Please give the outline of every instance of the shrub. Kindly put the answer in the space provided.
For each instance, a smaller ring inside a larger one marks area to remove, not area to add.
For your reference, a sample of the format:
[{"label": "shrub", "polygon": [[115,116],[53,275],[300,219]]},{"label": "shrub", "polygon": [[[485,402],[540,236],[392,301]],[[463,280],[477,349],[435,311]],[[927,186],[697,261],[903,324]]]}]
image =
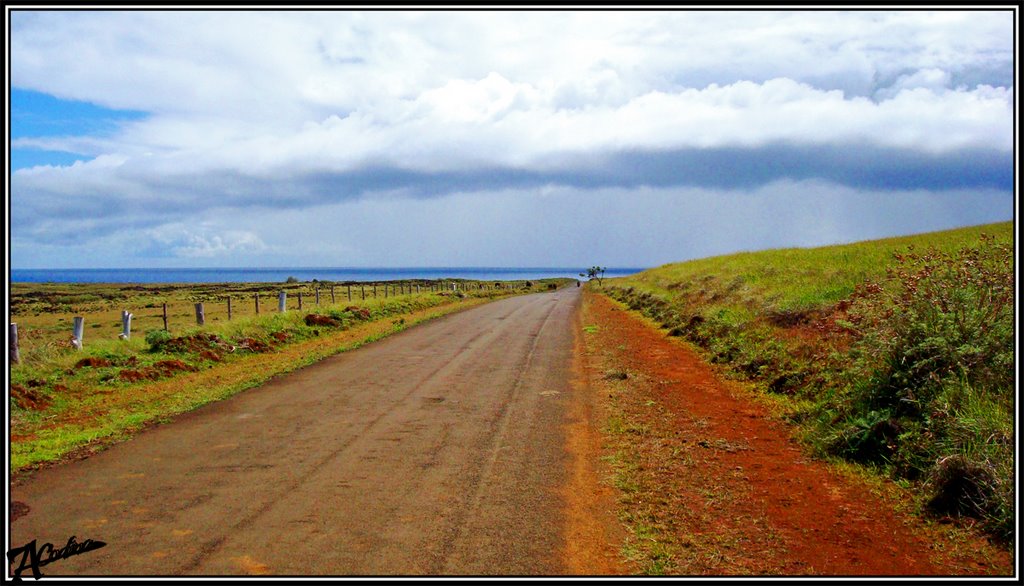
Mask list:
[{"label": "shrub", "polygon": [[861,364],[872,372],[875,402],[908,409],[918,408],[929,401],[943,379],[961,378],[976,387],[992,391],[1013,387],[1014,289],[1011,249],[985,238],[981,247],[964,249],[956,254],[938,253],[896,255],[897,267],[890,269],[886,284],[869,288],[853,306],[851,316],[865,336],[859,346]]},{"label": "shrub", "polygon": [[983,235],[980,245],[949,254],[931,250],[897,255],[885,279],[859,288],[850,306],[849,319],[858,337],[853,347],[843,414],[832,424],[841,430],[833,436],[832,450],[853,459],[885,463],[900,477],[929,480],[931,509],[944,514],[962,514],[981,518],[1000,533],[1007,533],[1005,511],[1012,510],[1012,495],[1001,489],[1011,478],[1001,478],[1013,469],[999,463],[1013,457],[1002,445],[1012,433],[1014,374],[1014,288],[1011,248]]},{"label": "shrub", "polygon": [[155,351],[159,350],[161,346],[170,340],[172,336],[168,331],[161,329],[157,330],[152,330],[146,333],[145,338],[146,343],[149,344],[151,350]]}]

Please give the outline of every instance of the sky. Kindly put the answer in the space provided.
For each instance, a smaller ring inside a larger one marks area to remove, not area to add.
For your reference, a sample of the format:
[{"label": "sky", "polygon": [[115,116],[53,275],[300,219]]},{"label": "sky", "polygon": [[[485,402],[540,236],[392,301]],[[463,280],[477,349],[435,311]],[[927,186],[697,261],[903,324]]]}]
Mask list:
[{"label": "sky", "polygon": [[1010,220],[1015,217],[1015,10],[874,11],[608,10],[528,11],[35,11],[9,9],[9,251],[11,268],[224,267],[606,266],[643,267],[746,250],[825,245]]}]

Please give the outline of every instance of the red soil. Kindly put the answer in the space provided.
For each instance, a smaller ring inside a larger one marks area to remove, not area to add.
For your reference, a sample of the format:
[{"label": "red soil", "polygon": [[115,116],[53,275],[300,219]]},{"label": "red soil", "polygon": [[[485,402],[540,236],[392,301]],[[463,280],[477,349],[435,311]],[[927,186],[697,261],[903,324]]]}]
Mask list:
[{"label": "red soil", "polygon": [[271,351],[272,347],[269,345],[253,338],[242,338],[238,343],[237,349],[241,350],[245,350],[256,353],[262,353]]},{"label": "red soil", "polygon": [[112,365],[111,361],[103,358],[93,357],[85,358],[77,362],[74,367],[76,370],[87,367],[95,368],[108,367]]},{"label": "red soil", "polygon": [[214,351],[210,350],[202,350],[199,355],[202,359],[214,362],[219,362],[223,359],[222,355]]},{"label": "red soil", "polygon": [[137,382],[143,380],[155,380],[166,377],[173,376],[174,373],[183,371],[190,372],[196,372],[197,368],[179,360],[163,360],[155,363],[150,367],[137,370],[127,369],[121,371],[118,375],[119,379],[126,382]]},{"label": "red soil", "polygon": [[317,314],[310,314],[305,316],[304,320],[307,326],[319,326],[338,327],[342,325],[339,321],[329,316]]},{"label": "red soil", "polygon": [[21,409],[39,411],[45,410],[50,404],[50,399],[45,395],[31,388],[26,388],[17,384],[11,384],[9,388],[10,396]]}]

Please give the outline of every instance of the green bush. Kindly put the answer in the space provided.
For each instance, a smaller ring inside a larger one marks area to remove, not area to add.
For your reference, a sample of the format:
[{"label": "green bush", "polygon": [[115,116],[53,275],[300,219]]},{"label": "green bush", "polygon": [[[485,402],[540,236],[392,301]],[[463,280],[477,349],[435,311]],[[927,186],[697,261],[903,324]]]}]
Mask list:
[{"label": "green bush", "polygon": [[932,250],[896,255],[896,264],[882,281],[861,286],[850,308],[850,320],[859,336],[852,349],[853,362],[847,373],[847,390],[841,415],[832,421],[831,451],[857,460],[882,463],[900,477],[926,480],[931,491],[930,506],[939,513],[976,516],[1005,537],[1013,530],[1004,512],[1012,509],[1012,466],[1012,453],[1007,449],[1011,442],[1014,393],[1014,281],[1011,248],[984,236],[980,245],[949,254]]},{"label": "green bush", "polygon": [[168,331],[161,329],[157,330],[152,330],[146,333],[145,338],[146,343],[149,344],[151,350],[155,351],[159,350],[161,346],[170,340],[172,336]]}]

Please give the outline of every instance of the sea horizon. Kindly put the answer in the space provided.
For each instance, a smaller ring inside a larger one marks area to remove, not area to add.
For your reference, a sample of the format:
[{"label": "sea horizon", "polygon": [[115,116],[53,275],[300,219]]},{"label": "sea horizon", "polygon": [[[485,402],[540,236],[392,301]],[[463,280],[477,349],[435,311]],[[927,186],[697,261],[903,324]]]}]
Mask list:
[{"label": "sea horizon", "polygon": [[[9,283],[108,283],[115,284],[190,283],[261,283],[284,282],[290,278],[303,282],[321,281],[342,282],[377,282],[417,279],[431,280],[454,279],[505,281],[551,278],[579,278],[580,272],[585,273],[589,267],[331,267],[215,267],[193,268],[139,268],[16,269],[10,269]],[[646,269],[631,267],[608,267],[604,276],[610,278],[634,274]]]}]

